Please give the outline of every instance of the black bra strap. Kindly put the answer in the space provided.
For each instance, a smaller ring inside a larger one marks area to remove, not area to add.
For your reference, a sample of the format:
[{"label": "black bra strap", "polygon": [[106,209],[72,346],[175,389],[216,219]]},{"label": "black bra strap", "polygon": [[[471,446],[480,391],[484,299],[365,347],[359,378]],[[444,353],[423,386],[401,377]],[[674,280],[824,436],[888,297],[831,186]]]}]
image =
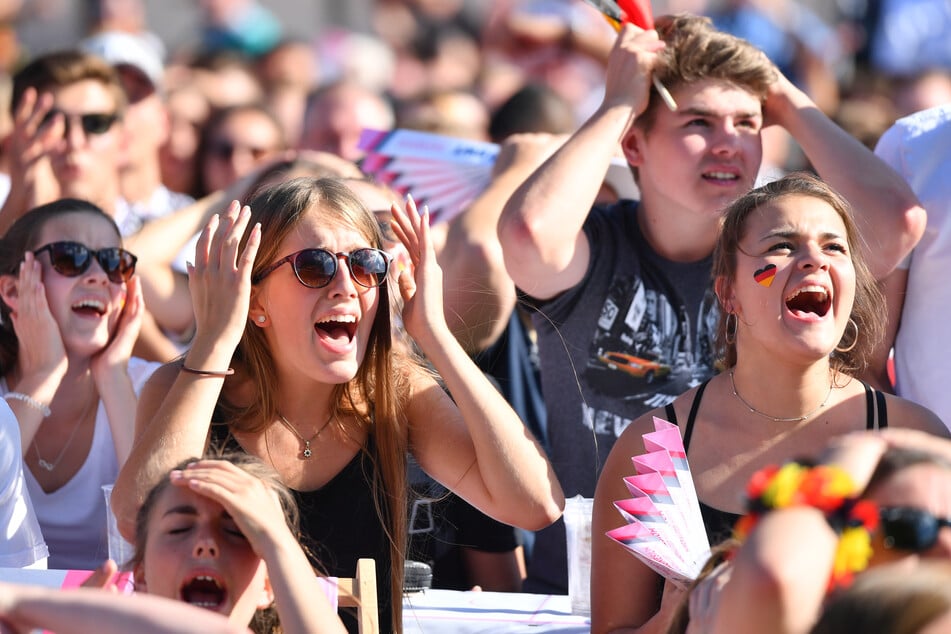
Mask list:
[{"label": "black bra strap", "polygon": [[672,402],[665,405],[665,410],[667,421],[673,424],[677,425],[677,419],[674,407]]},{"label": "black bra strap", "polygon": [[866,430],[875,430],[875,419],[874,396],[874,392],[870,385],[864,382],[862,382],[865,389],[866,405]]},{"label": "black bra strap", "polygon": [[878,407],[878,429],[884,429],[888,427],[886,400],[884,393],[875,389],[875,395]]},{"label": "black bra strap", "polygon": [[683,442],[685,453],[688,451],[694,425],[704,391],[711,379],[706,379],[699,387],[695,395],[688,417],[684,434]]}]

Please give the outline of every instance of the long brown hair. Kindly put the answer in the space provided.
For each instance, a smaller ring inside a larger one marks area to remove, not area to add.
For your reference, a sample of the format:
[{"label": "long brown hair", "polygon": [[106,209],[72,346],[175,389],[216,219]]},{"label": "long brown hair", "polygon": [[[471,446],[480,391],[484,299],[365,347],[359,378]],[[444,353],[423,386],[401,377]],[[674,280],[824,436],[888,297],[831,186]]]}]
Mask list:
[{"label": "long brown hair", "polygon": [[[740,197],[727,208],[722,221],[719,237],[714,250],[712,272],[714,279],[723,279],[727,285],[732,285],[736,275],[739,244],[745,233],[747,220],[753,212],[786,196],[804,196],[818,199],[830,205],[841,218],[846,230],[848,246],[855,272],[856,286],[851,316],[856,328],[847,327],[837,347],[830,356],[831,367],[837,372],[852,373],[866,369],[872,352],[884,333],[883,317],[880,309],[884,300],[864,257],[865,247],[861,240],[849,203],[826,183],[809,173],[794,173],[755,189]],[[721,299],[720,319],[717,334],[717,344],[727,368],[736,365],[736,346],[727,337],[728,318]]]},{"label": "long brown hair", "polygon": [[[353,380],[335,387],[331,404],[333,421],[344,434],[348,432],[341,420],[356,420],[374,440],[375,454],[363,449],[376,466],[371,485],[378,518],[390,542],[392,609],[393,624],[401,623],[404,554],[407,532],[407,478],[406,474],[407,424],[403,413],[406,399],[410,392],[409,377],[415,372],[423,372],[418,362],[399,346],[393,346],[391,331],[392,300],[387,283],[379,286],[379,303],[369,338],[366,355]],[[297,178],[263,189],[251,202],[251,224],[261,223],[261,244],[252,271],[252,278],[278,258],[280,246],[307,213],[316,210],[330,222],[354,228],[375,248],[382,248],[382,238],[376,218],[340,180],[332,178]],[[225,401],[220,404],[234,430],[260,433],[279,415],[275,399],[278,389],[273,357],[262,331],[249,320],[235,354],[234,365],[243,369],[257,393],[248,407],[238,407]]]}]

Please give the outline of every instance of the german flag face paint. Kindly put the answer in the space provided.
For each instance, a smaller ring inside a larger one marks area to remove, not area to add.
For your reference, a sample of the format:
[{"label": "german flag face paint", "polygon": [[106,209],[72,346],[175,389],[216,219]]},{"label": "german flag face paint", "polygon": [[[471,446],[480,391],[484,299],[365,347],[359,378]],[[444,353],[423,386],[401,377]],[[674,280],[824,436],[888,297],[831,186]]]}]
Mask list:
[{"label": "german flag face paint", "polygon": [[776,264],[768,264],[761,269],[754,271],[754,278],[757,283],[765,287],[770,287],[775,277],[777,270]]}]

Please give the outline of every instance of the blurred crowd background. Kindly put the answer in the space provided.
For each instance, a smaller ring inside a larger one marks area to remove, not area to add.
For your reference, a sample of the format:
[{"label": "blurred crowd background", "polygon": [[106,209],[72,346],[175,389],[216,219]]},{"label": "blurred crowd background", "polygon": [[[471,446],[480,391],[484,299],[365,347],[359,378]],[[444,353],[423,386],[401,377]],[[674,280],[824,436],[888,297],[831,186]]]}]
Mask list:
[{"label": "blurred crowd background", "polygon": [[[545,84],[570,103],[576,123],[599,101],[600,65],[613,39],[611,29],[582,0],[47,0],[0,0],[0,68],[7,76],[36,54],[69,47],[95,32],[116,30],[134,32],[153,44],[166,65],[166,96],[203,74],[226,78],[204,90],[213,107],[262,99],[283,119],[288,146],[298,145],[306,95],[316,87],[341,78],[351,79],[385,96],[397,107],[398,125],[487,138],[486,115],[528,82]],[[655,0],[654,15],[682,11],[710,15],[718,26],[753,41],[830,115],[869,146],[899,116],[951,100],[951,0]],[[780,141],[770,162],[783,168],[797,160],[794,151]],[[459,122],[441,121],[454,112]]]}]

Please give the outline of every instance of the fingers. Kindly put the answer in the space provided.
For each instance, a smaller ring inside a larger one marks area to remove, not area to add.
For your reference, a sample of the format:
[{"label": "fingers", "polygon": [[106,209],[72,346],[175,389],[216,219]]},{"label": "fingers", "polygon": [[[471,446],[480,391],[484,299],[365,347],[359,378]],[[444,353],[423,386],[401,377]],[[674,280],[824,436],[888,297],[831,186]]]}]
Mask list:
[{"label": "fingers", "polygon": [[98,588],[96,589],[106,588],[112,585],[113,579],[118,571],[116,563],[110,559],[106,559],[81,585],[81,587],[88,588]]}]

